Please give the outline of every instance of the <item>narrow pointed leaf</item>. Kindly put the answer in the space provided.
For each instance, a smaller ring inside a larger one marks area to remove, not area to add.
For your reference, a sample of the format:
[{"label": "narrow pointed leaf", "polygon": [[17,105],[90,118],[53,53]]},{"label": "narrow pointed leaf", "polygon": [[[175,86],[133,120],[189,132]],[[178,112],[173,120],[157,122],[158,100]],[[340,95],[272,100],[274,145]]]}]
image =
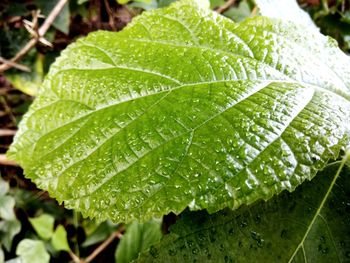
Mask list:
[{"label": "narrow pointed leaf", "polygon": [[164,238],[158,245],[152,247],[149,252],[140,256],[138,262],[264,262],[291,262],[296,263],[317,262],[321,263],[336,262],[350,262],[350,219],[349,200],[350,190],[349,169],[345,169],[340,175],[339,165],[334,165],[323,172],[311,182],[305,183],[292,193],[284,192],[267,202],[261,201],[249,207],[245,206],[235,211],[229,210],[224,210],[209,216],[205,211],[195,212],[185,212],[182,217],[171,229],[171,233]]},{"label": "narrow pointed leaf", "polygon": [[189,206],[192,210],[203,209],[214,212],[226,207],[236,208],[243,204],[249,204],[261,198],[268,199],[285,189],[290,191],[307,179],[311,179],[331,159],[337,158],[339,151],[349,142],[350,84],[350,61],[338,48],[334,41],[314,31],[285,22],[261,17],[246,20],[237,24],[209,10],[207,1],[184,0],[173,4],[168,8],[145,12],[119,33],[97,31],[69,46],[51,68],[39,95],[24,118],[8,155],[21,164],[27,176],[69,208],[77,209],[85,215],[101,219],[110,218],[115,221],[144,220],[171,212],[179,213]]}]

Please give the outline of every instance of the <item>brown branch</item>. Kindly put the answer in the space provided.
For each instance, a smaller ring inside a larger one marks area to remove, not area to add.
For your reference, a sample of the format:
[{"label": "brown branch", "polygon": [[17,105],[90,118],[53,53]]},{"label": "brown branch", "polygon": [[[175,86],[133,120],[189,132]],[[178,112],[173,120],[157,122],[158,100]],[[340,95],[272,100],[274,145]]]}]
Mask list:
[{"label": "brown branch", "polygon": [[10,136],[14,136],[16,134],[16,130],[6,129],[0,129],[0,137]]},{"label": "brown branch", "polygon": [[221,6],[216,9],[216,12],[221,14],[222,13],[223,13],[229,9],[229,8],[235,4],[235,0],[227,0],[229,1],[225,2],[225,4]]},{"label": "brown branch", "polygon": [[0,165],[9,166],[18,166],[16,162],[9,160],[7,158],[5,154],[0,154]]},{"label": "brown branch", "polygon": [[82,263],[89,263],[101,252],[116,238],[120,238],[122,237],[122,233],[121,233],[124,229],[122,228],[117,231],[113,233],[99,246],[84,260],[83,259]]},{"label": "brown branch", "polygon": [[66,4],[68,0],[60,0],[52,10],[42,25],[38,30],[38,37],[34,38],[31,39],[14,57],[10,59],[10,63],[4,63],[5,64],[0,65],[0,72],[3,72],[9,69],[14,66],[11,63],[15,63],[19,60],[33,48],[36,44],[44,35],[50,27],[53,22],[63,8],[65,4]]},{"label": "brown branch", "polygon": [[109,4],[108,0],[104,0],[105,7],[109,17],[109,24],[113,31],[117,31],[117,30],[114,19],[114,13]]},{"label": "brown branch", "polygon": [[81,259],[71,251],[68,252],[73,261],[73,262],[78,263],[82,263]]},{"label": "brown branch", "polygon": [[1,56],[0,58],[0,62],[4,64],[8,64],[10,66],[15,68],[26,72],[30,72],[30,70],[27,66],[20,64],[17,63],[3,58]]}]

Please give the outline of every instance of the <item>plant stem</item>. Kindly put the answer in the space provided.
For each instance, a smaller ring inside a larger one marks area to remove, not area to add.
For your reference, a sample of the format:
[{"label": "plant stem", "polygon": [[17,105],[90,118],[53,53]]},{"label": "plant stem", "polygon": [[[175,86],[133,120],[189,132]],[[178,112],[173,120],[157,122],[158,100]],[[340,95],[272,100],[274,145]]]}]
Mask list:
[{"label": "plant stem", "polygon": [[10,136],[14,136],[16,134],[16,130],[6,129],[0,129],[0,137]]},{"label": "plant stem", "polygon": [[0,154],[0,165],[9,166],[17,166],[17,163],[13,161],[7,159],[6,155],[4,154]]},{"label": "plant stem", "polygon": [[216,9],[216,12],[221,14],[222,13],[223,13],[233,5],[234,5],[235,1],[236,0],[228,0],[225,4]]},{"label": "plant stem", "polygon": [[123,229],[119,229],[119,230],[113,233],[99,246],[84,260],[83,259],[83,263],[88,263],[90,262],[102,251],[116,238],[120,238],[122,237],[122,233]]},{"label": "plant stem", "polygon": [[5,63],[1,65],[0,66],[0,72],[3,72],[9,69],[19,60],[33,48],[36,44],[44,35],[50,27],[53,22],[63,8],[65,4],[66,4],[68,0],[60,0],[52,10],[42,25],[38,30],[38,37],[32,38],[15,56],[9,60],[9,63]]}]

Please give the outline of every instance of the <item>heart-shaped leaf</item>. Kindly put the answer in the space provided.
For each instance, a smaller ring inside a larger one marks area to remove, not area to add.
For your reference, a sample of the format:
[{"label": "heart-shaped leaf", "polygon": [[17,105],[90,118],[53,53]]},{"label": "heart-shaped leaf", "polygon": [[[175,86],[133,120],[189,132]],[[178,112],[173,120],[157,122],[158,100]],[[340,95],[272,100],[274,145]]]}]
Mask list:
[{"label": "heart-shaped leaf", "polygon": [[310,179],[331,159],[337,158],[340,150],[349,143],[350,83],[350,61],[336,46],[334,41],[318,33],[287,22],[260,17],[249,19],[237,24],[211,11],[205,1],[182,0],[166,8],[143,13],[121,32],[95,32],[69,46],[51,68],[40,93],[21,123],[19,130],[8,156],[18,161],[24,169],[26,176],[70,208],[78,209],[85,215],[101,219],[110,218],[115,221],[144,220],[172,212],[179,213],[188,206],[193,210],[202,209],[214,212],[226,207],[236,208],[243,204],[249,204],[261,198],[268,199],[285,189],[291,191],[306,179]]}]

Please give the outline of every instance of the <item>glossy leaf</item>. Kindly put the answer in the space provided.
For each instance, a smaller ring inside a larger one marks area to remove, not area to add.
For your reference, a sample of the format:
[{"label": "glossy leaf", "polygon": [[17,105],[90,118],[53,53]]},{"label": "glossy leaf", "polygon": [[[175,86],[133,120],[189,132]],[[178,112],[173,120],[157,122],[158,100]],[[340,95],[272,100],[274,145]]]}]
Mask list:
[{"label": "glossy leaf", "polygon": [[62,225],[59,225],[56,229],[52,236],[51,242],[53,247],[56,251],[60,251],[60,250],[69,252],[70,250],[70,249],[67,238],[67,233],[65,229]]},{"label": "glossy leaf", "polygon": [[115,254],[116,262],[121,263],[128,263],[138,258],[139,254],[146,251],[153,245],[159,242],[162,236],[161,229],[161,222],[158,220],[151,220],[144,223],[140,223],[135,221],[130,224],[127,228],[125,233],[122,237],[118,246]]},{"label": "glossy leaf", "polygon": [[185,212],[180,220],[171,229],[171,233],[164,238],[158,245],[151,248],[149,253],[142,255],[138,262],[259,262],[348,262],[350,258],[350,231],[349,227],[350,221],[349,199],[350,191],[349,169],[345,169],[338,178],[339,165],[332,165],[310,182],[305,183],[292,193],[285,192],[266,202],[261,201],[249,207],[245,206],[235,211],[226,209],[215,214],[209,215],[204,211],[196,212]]},{"label": "glossy leaf", "polygon": [[54,223],[54,219],[51,215],[47,214],[43,214],[38,217],[34,218],[29,218],[29,220],[31,224],[39,236],[45,240],[47,240],[51,238],[53,234]]},{"label": "glossy leaf", "polygon": [[16,249],[16,253],[20,258],[22,263],[48,263],[50,258],[50,256],[46,250],[43,241],[27,239],[23,239],[18,245]]},{"label": "glossy leaf", "polygon": [[259,199],[268,199],[285,189],[292,191],[305,180],[310,180],[331,159],[337,158],[340,150],[349,143],[350,85],[350,59],[339,50],[334,41],[312,30],[286,22],[260,17],[249,19],[237,24],[208,9],[208,2],[183,0],[163,9],[145,12],[120,32],[95,32],[69,46],[52,66],[39,95],[24,118],[8,154],[24,168],[26,176],[70,208],[79,210],[86,216],[117,221],[144,220],[172,212],[179,213],[189,206],[191,210],[206,209],[211,213],[227,207],[236,208],[243,204],[249,204]]}]

